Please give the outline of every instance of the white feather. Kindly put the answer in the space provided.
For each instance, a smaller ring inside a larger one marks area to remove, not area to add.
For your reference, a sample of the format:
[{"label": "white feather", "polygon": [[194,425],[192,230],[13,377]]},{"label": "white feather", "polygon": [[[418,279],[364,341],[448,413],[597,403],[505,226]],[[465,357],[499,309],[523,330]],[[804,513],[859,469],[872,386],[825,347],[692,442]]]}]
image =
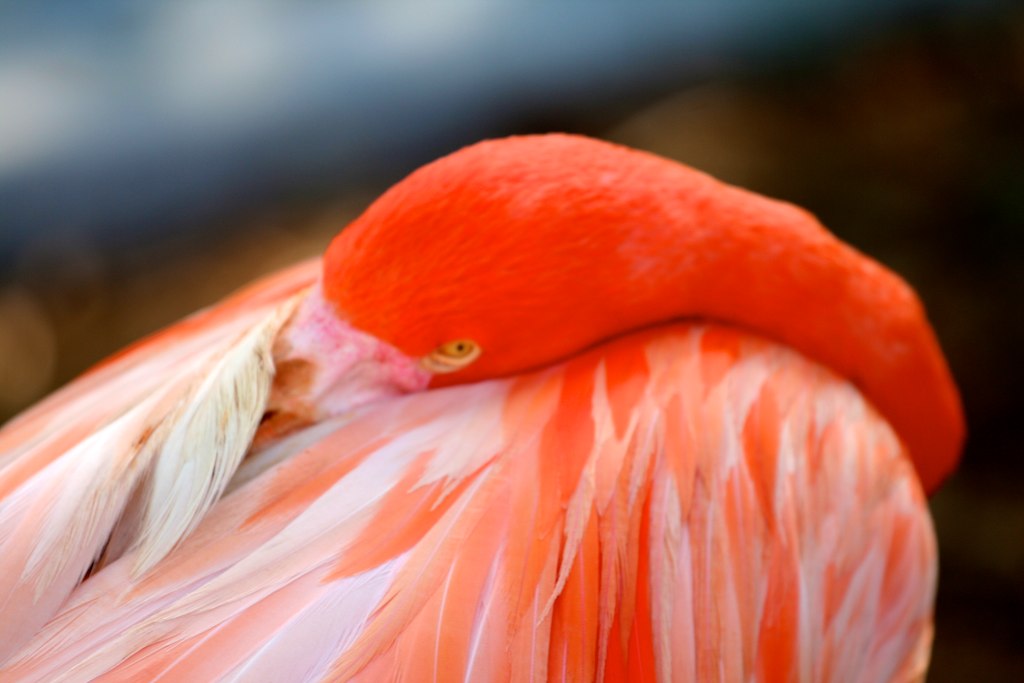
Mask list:
[{"label": "white feather", "polygon": [[133,568],[134,575],[141,575],[171,551],[179,541],[191,532],[223,492],[249,447],[266,405],[274,372],[271,348],[274,338],[294,306],[294,300],[290,305],[281,307],[225,351],[205,376],[198,378],[192,390],[184,394],[148,444],[153,465],[144,482],[144,505],[134,544],[138,549]]}]

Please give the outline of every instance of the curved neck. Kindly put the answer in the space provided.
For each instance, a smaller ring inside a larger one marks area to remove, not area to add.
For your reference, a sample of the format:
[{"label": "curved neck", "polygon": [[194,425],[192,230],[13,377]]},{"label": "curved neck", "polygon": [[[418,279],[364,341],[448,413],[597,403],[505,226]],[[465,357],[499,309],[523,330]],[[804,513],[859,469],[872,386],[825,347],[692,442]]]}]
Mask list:
[{"label": "curved neck", "polygon": [[507,139],[477,144],[420,169],[387,192],[332,243],[325,260],[325,294],[352,324],[393,344],[409,356],[418,358],[450,339],[473,338],[485,351],[473,365],[433,382],[449,384],[506,375],[548,364],[618,334],[662,322],[697,317],[730,323],[783,342],[853,381],[879,409],[906,443],[925,487],[931,490],[955,466],[965,429],[956,388],[917,297],[897,276],[837,240],[804,211],[721,183],[699,172],[655,156],[576,136],[551,135]]},{"label": "curved neck", "polygon": [[659,189],[659,224],[633,232],[610,265],[614,277],[639,294],[639,301],[627,296],[618,315],[627,318],[640,313],[640,324],[685,317],[698,317],[734,324],[787,344],[852,381],[884,415],[904,441],[926,490],[932,490],[954,469],[964,438],[965,426],[958,392],[921,304],[911,288],[896,275],[833,237],[809,214],[793,206],[755,195],[697,174],[683,187],[677,182]]}]

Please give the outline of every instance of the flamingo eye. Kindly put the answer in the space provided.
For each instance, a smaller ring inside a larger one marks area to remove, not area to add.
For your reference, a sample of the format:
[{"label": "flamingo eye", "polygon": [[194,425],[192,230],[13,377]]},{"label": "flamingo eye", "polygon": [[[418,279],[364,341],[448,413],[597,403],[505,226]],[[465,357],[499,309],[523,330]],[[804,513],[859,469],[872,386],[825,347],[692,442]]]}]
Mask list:
[{"label": "flamingo eye", "polygon": [[462,369],[477,359],[482,351],[481,347],[474,341],[469,339],[462,339],[446,342],[421,359],[421,365],[426,369],[435,373],[449,373]]}]

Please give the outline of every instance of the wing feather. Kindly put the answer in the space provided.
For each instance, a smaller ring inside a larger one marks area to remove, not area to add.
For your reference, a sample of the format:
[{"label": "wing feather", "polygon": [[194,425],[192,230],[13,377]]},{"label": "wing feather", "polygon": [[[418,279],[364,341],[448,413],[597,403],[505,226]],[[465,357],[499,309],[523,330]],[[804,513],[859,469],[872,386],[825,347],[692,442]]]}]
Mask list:
[{"label": "wing feather", "polygon": [[230,480],[260,420],[273,373],[269,350],[278,329],[289,316],[299,284],[308,284],[312,270],[308,266],[273,278],[148,340],[84,376],[0,430],[0,496],[0,633],[0,661],[13,652],[53,615],[91,568],[116,558],[128,548],[138,546],[134,567],[136,577],[155,564],[196,525]]},{"label": "wing feather", "polygon": [[259,680],[604,680],[918,681],[926,669],[935,576],[935,543],[924,499],[905,451],[888,426],[849,384],[779,346],[722,328],[678,325],[625,338],[560,366],[529,376],[402,397],[280,442],[275,453],[240,476],[190,536],[142,576],[132,574],[141,550],[135,547],[76,588],[64,607],[6,666],[0,680],[128,680],[133,678]]}]

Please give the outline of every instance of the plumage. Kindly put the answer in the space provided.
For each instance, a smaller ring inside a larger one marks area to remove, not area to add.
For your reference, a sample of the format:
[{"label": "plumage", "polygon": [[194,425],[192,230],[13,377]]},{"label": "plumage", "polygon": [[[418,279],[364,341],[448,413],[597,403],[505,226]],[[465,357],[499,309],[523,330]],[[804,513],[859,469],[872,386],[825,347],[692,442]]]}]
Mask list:
[{"label": "plumage", "polygon": [[[590,339],[621,307],[513,332],[532,347],[502,358],[504,324],[548,304],[479,289],[525,266],[540,274],[553,265],[483,243],[451,258],[450,278],[469,291],[432,292],[435,262],[410,268],[411,282],[377,259],[391,248],[373,241],[373,227],[422,218],[423,171],[379,202],[329,249],[323,278],[315,261],[288,270],[130,349],[81,378],[0,430],[0,681],[161,680],[427,680],[918,681],[927,671],[937,551],[922,485],[947,472],[959,443],[944,445],[935,466],[868,397],[843,364],[827,369],[790,338],[766,338],[738,312],[719,322],[678,322],[676,290],[662,292],[671,310],[645,331],[633,316],[611,333]],[[477,197],[468,205],[508,217],[509,202],[551,202],[535,183],[572,148],[625,152],[593,141],[555,136],[490,143],[455,154],[490,169],[512,147],[535,156],[504,167],[510,183],[492,205]],[[940,354],[919,365],[946,394],[916,401],[914,425],[932,419],[936,432],[956,441],[963,422],[941,424],[956,396]],[[433,377],[414,361],[440,343],[463,338],[478,340],[484,352],[466,370]],[[464,217],[458,194],[480,190],[461,175],[428,175],[454,220]],[[619,299],[649,309],[665,279],[625,281]],[[900,299],[916,317],[907,353],[939,353],[915,300]],[[461,327],[451,321],[487,297],[509,309]],[[709,212],[718,187],[701,175],[696,192]],[[486,277],[457,266],[473,254],[481,257]],[[559,241],[549,241],[555,260],[580,258]],[[571,172],[562,181],[586,191],[593,179]],[[505,235],[510,227],[491,215],[494,225],[474,232]],[[889,275],[873,264],[859,269],[894,287]],[[389,331],[404,309],[412,331]],[[344,282],[374,304],[353,304]],[[568,329],[576,346],[565,353],[560,333]],[[561,277],[532,284],[538,297]],[[434,235],[437,217],[415,229]]]}]

